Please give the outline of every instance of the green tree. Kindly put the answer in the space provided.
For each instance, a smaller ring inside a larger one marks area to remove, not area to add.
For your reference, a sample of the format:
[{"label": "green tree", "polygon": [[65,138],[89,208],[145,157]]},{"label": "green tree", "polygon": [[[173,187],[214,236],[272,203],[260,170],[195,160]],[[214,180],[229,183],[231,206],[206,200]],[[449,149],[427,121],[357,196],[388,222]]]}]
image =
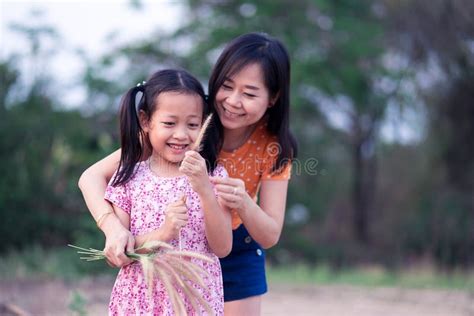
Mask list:
[{"label": "green tree", "polygon": [[[51,27],[39,27],[15,26],[20,35],[24,35],[31,40],[30,50],[0,63],[1,92],[0,107],[3,116],[0,122],[0,132],[2,136],[0,142],[0,170],[2,177],[0,184],[0,213],[3,219],[0,225],[0,239],[5,241],[0,247],[0,252],[35,244],[41,244],[47,246],[63,245],[80,235],[79,231],[89,228],[93,223],[88,215],[89,222],[84,220],[85,208],[77,188],[77,180],[83,168],[104,154],[99,152],[100,146],[90,120],[83,118],[79,112],[66,110],[51,91],[55,85],[47,66],[54,55],[51,50],[43,50],[43,38],[57,40],[56,32]],[[34,62],[30,65],[35,70],[22,74],[17,68],[16,63],[24,59]],[[109,147],[103,152],[110,152]]]},{"label": "green tree", "polygon": [[474,38],[474,24],[471,17],[474,13],[474,3],[470,1],[449,1],[445,0],[423,1],[388,2],[390,26],[394,47],[409,57],[412,67],[429,78],[430,84],[419,87],[419,92],[423,97],[427,106],[428,130],[427,146],[430,169],[426,176],[419,212],[413,215],[413,222],[425,227],[426,235],[422,237],[416,233],[419,229],[413,225],[409,231],[409,238],[419,250],[420,238],[426,238],[430,240],[426,243],[430,253],[441,263],[451,265],[458,263],[472,264],[474,259],[474,199],[474,137],[474,52],[472,45]]}]

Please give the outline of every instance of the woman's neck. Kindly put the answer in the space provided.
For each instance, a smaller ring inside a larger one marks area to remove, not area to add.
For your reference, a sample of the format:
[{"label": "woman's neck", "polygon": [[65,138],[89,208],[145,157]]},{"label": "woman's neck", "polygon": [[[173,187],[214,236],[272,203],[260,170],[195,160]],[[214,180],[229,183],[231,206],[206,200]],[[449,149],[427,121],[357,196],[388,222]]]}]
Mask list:
[{"label": "woman's neck", "polygon": [[258,123],[242,128],[236,129],[232,129],[232,130],[224,128],[224,132],[223,151],[232,151],[237,149],[243,145],[249,139],[256,127],[257,127]]}]

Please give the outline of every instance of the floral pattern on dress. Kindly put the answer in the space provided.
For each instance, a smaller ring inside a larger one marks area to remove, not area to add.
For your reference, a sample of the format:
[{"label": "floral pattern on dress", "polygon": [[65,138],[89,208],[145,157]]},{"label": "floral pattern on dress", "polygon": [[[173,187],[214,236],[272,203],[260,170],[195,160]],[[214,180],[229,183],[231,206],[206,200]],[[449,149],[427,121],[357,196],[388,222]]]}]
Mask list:
[{"label": "floral pattern on dress", "polygon": [[[180,176],[171,178],[159,177],[150,170],[148,162],[143,162],[136,165],[134,176],[126,184],[115,187],[108,185],[104,198],[121,208],[130,215],[130,231],[134,236],[141,235],[157,229],[162,225],[165,219],[165,210],[169,204],[180,199],[185,195],[188,212],[188,224],[181,229],[180,236],[182,250],[195,251],[209,256],[213,262],[209,263],[196,259],[190,259],[202,267],[209,273],[209,277],[204,278],[205,286],[204,290],[196,289],[209,305],[215,315],[223,315],[223,290],[221,269],[218,257],[212,252],[206,239],[205,230],[204,216],[199,196],[192,188],[186,176]],[[112,291],[109,306],[109,315],[175,315],[171,302],[162,283],[157,281],[152,292],[152,297],[148,296],[146,284],[141,266],[137,261],[122,268],[119,272]],[[199,312],[194,311],[190,302],[185,299],[185,305],[189,315],[208,315],[202,307]],[[222,177],[227,177],[227,171],[219,164],[213,172],[213,176]],[[178,238],[168,242],[178,250],[180,246]]]}]

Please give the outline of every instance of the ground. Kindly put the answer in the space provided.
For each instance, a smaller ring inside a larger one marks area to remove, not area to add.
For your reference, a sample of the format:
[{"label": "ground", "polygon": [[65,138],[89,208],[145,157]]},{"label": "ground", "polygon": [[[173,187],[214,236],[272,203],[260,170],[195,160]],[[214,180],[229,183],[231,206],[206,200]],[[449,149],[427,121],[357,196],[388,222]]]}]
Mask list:
[{"label": "ground", "polygon": [[[262,315],[289,315],[293,316],[306,315],[342,316],[359,315],[369,316],[373,315],[434,316],[474,316],[474,294],[466,291],[454,290],[412,289],[365,287],[361,287],[338,285],[304,285],[270,284],[270,290],[263,300]],[[106,315],[108,299],[113,282],[111,277],[101,277],[74,281],[45,280],[1,281],[0,286],[0,315],[75,315],[74,310],[84,309],[88,315]]]}]

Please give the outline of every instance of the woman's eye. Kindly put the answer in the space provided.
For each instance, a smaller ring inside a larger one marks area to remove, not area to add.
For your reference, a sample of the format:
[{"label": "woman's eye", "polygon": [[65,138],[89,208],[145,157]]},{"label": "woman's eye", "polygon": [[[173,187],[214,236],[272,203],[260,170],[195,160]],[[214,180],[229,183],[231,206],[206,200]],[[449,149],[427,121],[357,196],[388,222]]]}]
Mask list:
[{"label": "woman's eye", "polygon": [[245,96],[252,98],[256,97],[256,95],[248,93],[244,93]]},{"label": "woman's eye", "polygon": [[230,85],[224,84],[223,83],[222,88],[226,90],[231,90],[232,88]]},{"label": "woman's eye", "polygon": [[163,125],[168,126],[173,126],[174,124],[174,122],[162,122]]}]

